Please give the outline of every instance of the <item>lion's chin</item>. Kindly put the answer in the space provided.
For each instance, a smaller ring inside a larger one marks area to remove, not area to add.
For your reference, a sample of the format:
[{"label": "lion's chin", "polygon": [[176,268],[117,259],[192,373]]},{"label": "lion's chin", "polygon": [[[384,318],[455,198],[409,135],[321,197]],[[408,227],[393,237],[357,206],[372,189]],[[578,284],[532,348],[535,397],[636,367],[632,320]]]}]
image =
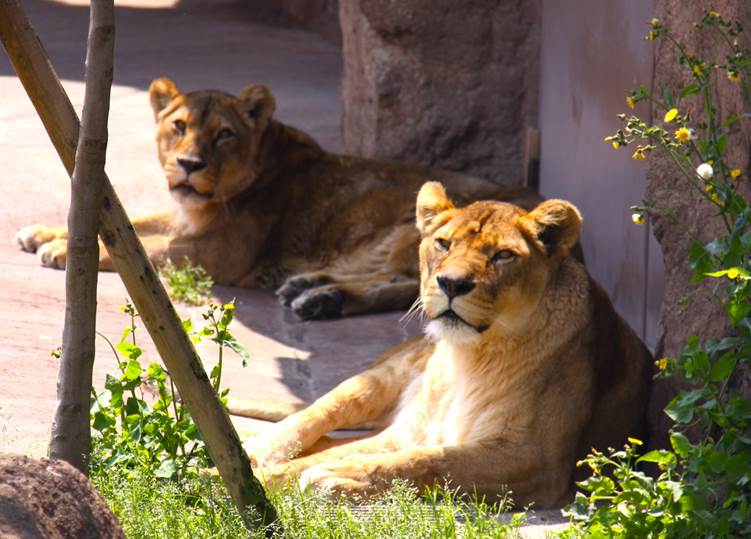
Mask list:
[{"label": "lion's chin", "polygon": [[194,209],[204,207],[212,198],[212,194],[205,194],[197,192],[191,185],[184,183],[170,189],[171,196],[181,205],[187,208]]},{"label": "lion's chin", "polygon": [[478,341],[485,327],[477,328],[471,325],[458,316],[453,311],[449,311],[447,316],[445,313],[429,322],[425,328],[425,333],[427,337],[436,342],[442,340],[458,344],[467,344]]}]

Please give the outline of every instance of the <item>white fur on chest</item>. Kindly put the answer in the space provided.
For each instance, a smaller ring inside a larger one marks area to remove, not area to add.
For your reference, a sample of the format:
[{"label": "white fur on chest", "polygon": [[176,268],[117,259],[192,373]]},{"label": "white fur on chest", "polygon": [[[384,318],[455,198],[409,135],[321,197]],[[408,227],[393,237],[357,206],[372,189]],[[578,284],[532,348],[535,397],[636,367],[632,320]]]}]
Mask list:
[{"label": "white fur on chest", "polygon": [[[501,380],[481,380],[469,368],[464,359],[462,351],[439,343],[427,364],[423,374],[411,382],[403,394],[391,429],[400,441],[421,445],[455,445],[482,438],[490,430],[495,430],[488,422],[501,423],[503,403],[496,399],[497,391],[488,392],[487,388],[499,389],[503,384]],[[488,404],[492,401],[492,417],[488,417]]]}]

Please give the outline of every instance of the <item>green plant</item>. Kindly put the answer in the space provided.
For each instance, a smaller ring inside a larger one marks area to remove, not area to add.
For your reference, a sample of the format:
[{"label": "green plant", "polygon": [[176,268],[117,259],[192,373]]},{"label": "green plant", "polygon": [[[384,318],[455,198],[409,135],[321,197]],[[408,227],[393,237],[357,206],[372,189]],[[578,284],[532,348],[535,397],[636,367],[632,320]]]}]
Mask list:
[{"label": "green plant", "polygon": [[[107,374],[104,391],[98,394],[92,388],[91,419],[93,438],[92,470],[108,469],[148,470],[156,477],[177,479],[197,475],[200,469],[211,465],[211,461],[198,431],[189,413],[177,397],[175,387],[167,372],[159,363],[153,362],[144,367],[142,363],[142,349],[137,345],[136,334],[138,313],[130,303],[121,308],[130,318],[130,325],[124,330],[121,340],[115,345],[102,335],[114,353],[120,371],[118,376]],[[207,337],[219,345],[219,361],[211,370],[210,379],[215,391],[219,392],[224,347],[230,347],[246,361],[248,357],[247,351],[237,342],[228,329],[234,314],[234,302],[219,306],[210,304],[204,318],[209,324],[198,332],[194,331],[189,320],[183,324],[195,342]],[[228,389],[218,394],[225,403]]]},{"label": "green plant", "polygon": [[[440,488],[432,489],[425,498],[418,496],[416,489],[397,482],[391,491],[365,505],[355,505],[342,500],[332,500],[320,495],[311,495],[293,487],[269,492],[270,500],[277,509],[285,531],[284,537],[292,539],[327,538],[365,539],[422,538],[431,539],[463,537],[480,539],[514,537],[524,518],[524,514],[515,514],[506,523],[500,515],[507,507],[503,503],[491,506],[480,500],[459,498],[452,490]],[[92,480],[114,511],[130,539],[150,539],[155,537],[226,538],[251,537],[262,539],[264,531],[249,531],[244,528],[240,516],[216,476],[202,476],[181,481],[165,480],[155,482],[141,469],[125,475],[121,468],[104,473],[92,474]]]},{"label": "green plant", "polygon": [[[677,376],[687,385],[664,410],[675,423],[670,434],[671,450],[655,450],[637,458],[634,440],[621,451],[612,451],[607,455],[593,451],[583,462],[592,469],[592,477],[578,485],[588,494],[578,493],[574,504],[567,509],[573,524],[566,537],[739,537],[751,535],[751,398],[738,389],[737,379],[748,370],[751,342],[751,207],[741,187],[744,175],[741,169],[728,162],[727,141],[738,133],[736,123],[751,117],[747,112],[724,118],[712,100],[719,76],[739,84],[748,105],[751,51],[740,44],[743,28],[739,23],[723,19],[717,12],[707,11],[695,26],[727,47],[726,55],[716,62],[692,56],[661,21],[653,18],[648,39],[664,39],[677,48],[680,63],[691,73],[693,81],[676,93],[664,87],[661,98],[651,94],[642,85],[627,96],[628,106],[647,99],[661,111],[662,121],[652,125],[634,116],[620,115],[626,126],[606,139],[615,149],[635,143],[634,159],[643,159],[655,150],[667,154],[690,186],[715,208],[725,232],[704,245],[694,238],[689,259],[693,284],[708,279],[715,280],[714,293],[720,298],[728,317],[728,330],[720,340],[692,336],[678,358],[663,358],[657,361],[659,376]],[[635,209],[634,221],[641,224],[644,213],[660,212],[674,218],[669,209],[649,200]],[[655,479],[633,468],[639,462],[652,462],[661,469]],[[694,104],[702,111],[701,118],[691,112]]]},{"label": "green plant", "polygon": [[190,260],[186,258],[178,267],[169,261],[158,270],[160,274],[166,282],[170,298],[190,305],[201,305],[206,303],[211,296],[211,289],[214,283],[213,279],[209,275],[201,266],[192,264]]}]

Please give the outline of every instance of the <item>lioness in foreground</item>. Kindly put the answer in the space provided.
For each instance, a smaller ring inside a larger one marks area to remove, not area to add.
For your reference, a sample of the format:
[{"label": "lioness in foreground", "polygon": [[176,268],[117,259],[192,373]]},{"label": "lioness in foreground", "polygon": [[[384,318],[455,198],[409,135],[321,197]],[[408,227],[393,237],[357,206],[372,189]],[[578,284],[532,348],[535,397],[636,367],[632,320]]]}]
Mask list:
[{"label": "lioness in foreground", "polygon": [[[454,487],[494,498],[508,487],[516,504],[548,507],[561,505],[569,495],[576,460],[591,448],[617,447],[629,436],[641,436],[651,374],[650,353],[614,310],[606,295],[569,251],[579,237],[581,221],[577,208],[562,200],[545,201],[528,213],[515,205],[493,201],[476,202],[463,209],[456,209],[439,183],[429,182],[420,190],[417,202],[417,227],[422,237],[419,249],[421,284],[420,304],[427,322],[426,335],[387,351],[370,369],[347,380],[307,408],[280,421],[244,445],[271,485],[296,478],[313,488],[351,496],[367,496],[385,490],[393,480],[401,477],[422,488],[448,479]],[[327,438],[330,431],[364,424],[380,425],[374,434],[353,441]],[[236,401],[229,408],[243,408],[248,416],[257,403]]]},{"label": "lioness in foreground", "polygon": [[[530,190],[511,190],[476,178],[397,163],[357,158],[327,153],[309,135],[274,119],[275,99],[265,86],[249,85],[237,97],[217,90],[180,93],[172,81],[162,77],[151,84],[150,97],[157,123],[158,154],[173,198],[178,202],[178,210],[132,220],[153,263],[160,265],[168,259],[178,265],[186,258],[202,266],[218,284],[277,288],[281,300],[303,319],[320,318],[409,307],[418,294],[417,232],[414,227],[414,195],[422,184],[433,178],[441,181],[464,202],[492,197],[530,208],[541,199]],[[35,225],[21,229],[16,238],[25,251],[38,251],[43,266],[65,268],[67,228]],[[112,269],[111,261],[100,244],[100,269]]]}]

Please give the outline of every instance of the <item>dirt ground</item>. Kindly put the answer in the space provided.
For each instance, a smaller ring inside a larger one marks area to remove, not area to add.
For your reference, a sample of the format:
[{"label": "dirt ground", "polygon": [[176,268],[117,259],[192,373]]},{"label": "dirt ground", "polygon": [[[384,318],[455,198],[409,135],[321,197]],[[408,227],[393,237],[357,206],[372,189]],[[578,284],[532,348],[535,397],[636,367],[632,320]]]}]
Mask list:
[{"label": "dirt ground", "polygon": [[[158,210],[172,204],[156,158],[153,118],[147,95],[148,84],[157,76],[171,76],[181,89],[217,88],[234,92],[251,83],[266,83],[277,97],[278,117],[313,134],[328,150],[340,151],[338,85],[340,74],[340,50],[320,37],[255,12],[248,4],[191,2],[173,7],[152,8],[170,3],[137,2],[118,6],[115,70],[111,109],[107,172],[130,214]],[[33,223],[60,224],[66,221],[69,190],[68,178],[7,58],[0,54],[0,159],[4,173],[0,188],[0,317],[4,334],[0,350],[0,451],[41,456],[45,454],[56,398],[57,360],[49,355],[61,342],[64,307],[64,272],[41,268],[35,255],[21,252],[12,239],[17,228]],[[302,323],[280,307],[270,292],[215,287],[214,294],[221,302],[237,297],[237,318],[232,331],[251,353],[251,361],[245,369],[231,356],[223,376],[232,395],[309,401],[363,367],[385,349],[415,333],[416,327],[406,328],[399,323],[400,312],[338,321]],[[63,3],[29,0],[23,3],[79,114],[83,96],[83,79],[88,10],[77,2]],[[129,319],[119,310],[127,295],[116,274],[100,273],[97,327],[109,339],[117,341]],[[101,388],[106,372],[114,372],[116,363],[105,341],[98,343],[94,382]],[[194,326],[203,324],[200,307],[177,306],[183,317],[193,317]],[[147,361],[157,359],[144,329],[141,335]],[[201,347],[202,356],[209,362],[216,356],[214,348]]]}]

